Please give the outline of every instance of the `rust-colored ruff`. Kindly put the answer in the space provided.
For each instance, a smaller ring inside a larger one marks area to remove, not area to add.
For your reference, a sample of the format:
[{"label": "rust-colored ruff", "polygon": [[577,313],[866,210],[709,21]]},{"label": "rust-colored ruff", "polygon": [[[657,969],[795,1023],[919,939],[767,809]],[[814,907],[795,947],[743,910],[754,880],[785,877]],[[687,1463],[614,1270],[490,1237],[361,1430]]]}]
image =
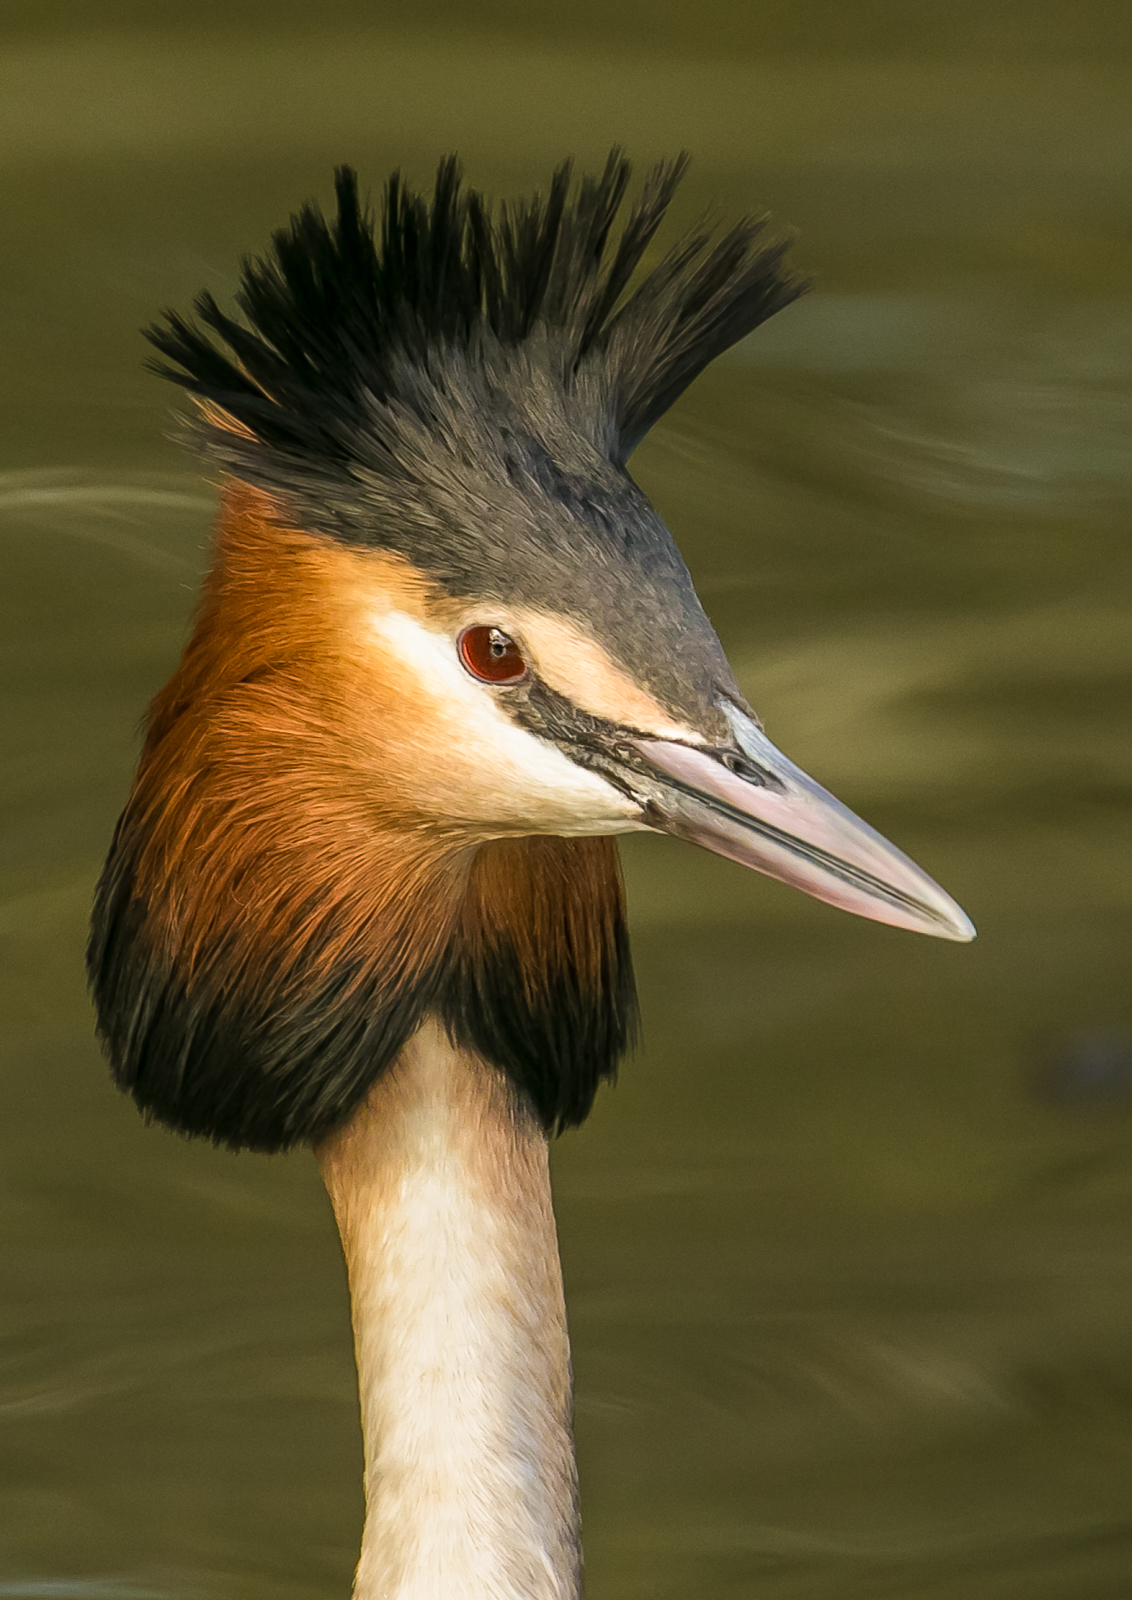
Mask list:
[{"label": "rust-colored ruff", "polygon": [[357,618],[367,601],[391,594],[416,605],[426,585],[396,556],[351,550],[286,526],[268,495],[240,484],[227,492],[218,530],[215,566],[206,583],[192,638],[174,675],[152,704],[145,747],[128,812],[144,820],[145,842],[137,861],[137,891],[159,914],[150,926],[194,970],[218,926],[237,926],[249,962],[278,957],[281,943],[302,944],[319,921],[325,935],[312,955],[322,973],[349,956],[364,925],[368,945],[378,936],[386,959],[409,973],[421,971],[444,938],[454,882],[464,870],[456,840],[404,805],[387,760],[407,711],[394,680],[381,702],[375,699],[374,666],[359,650]]},{"label": "rust-colored ruff", "polygon": [[480,769],[466,757],[463,772],[418,675],[371,620],[391,612],[433,629],[448,621],[453,604],[395,554],[347,546],[288,526],[270,495],[236,484],[225,493],[211,570],[185,657],[153,705],[139,770],[100,886],[90,960],[101,1026],[119,1082],[162,1121],[236,1145],[270,1148],[321,1136],[345,1119],[430,1010],[528,1092],[548,1127],[580,1119],[631,1033],[632,991],[615,846],[602,838],[491,839],[489,827],[459,815],[462,783],[472,789]]},{"label": "rust-colored ruff", "polygon": [[334,1127],[410,1035],[432,993],[470,857],[469,841],[453,837],[401,805],[382,741],[386,725],[395,739],[402,698],[394,688],[384,705],[358,692],[362,644],[356,613],[392,587],[415,600],[420,585],[395,558],[351,551],[285,526],[268,495],[237,485],[224,496],[212,570],[181,665],[153,705],[139,770],[100,886],[90,963],[101,1025],[119,1082],[150,1112],[176,1126],[237,1145],[272,1149]]}]

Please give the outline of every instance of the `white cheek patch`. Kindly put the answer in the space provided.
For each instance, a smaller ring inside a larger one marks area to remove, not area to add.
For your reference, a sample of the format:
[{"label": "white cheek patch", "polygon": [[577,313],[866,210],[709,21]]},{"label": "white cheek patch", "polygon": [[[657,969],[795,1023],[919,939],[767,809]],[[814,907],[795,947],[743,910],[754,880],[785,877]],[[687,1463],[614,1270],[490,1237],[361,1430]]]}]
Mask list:
[{"label": "white cheek patch", "polygon": [[491,820],[493,814],[500,823],[528,822],[555,832],[581,834],[630,830],[643,826],[638,807],[611,785],[569,759],[551,744],[514,724],[488,687],[477,683],[458,661],[454,642],[447,633],[433,631],[405,612],[393,610],[373,615],[373,630],[412,673],[435,707],[435,722],[420,730],[422,739],[435,734],[435,745],[460,794],[467,802],[469,820]]}]

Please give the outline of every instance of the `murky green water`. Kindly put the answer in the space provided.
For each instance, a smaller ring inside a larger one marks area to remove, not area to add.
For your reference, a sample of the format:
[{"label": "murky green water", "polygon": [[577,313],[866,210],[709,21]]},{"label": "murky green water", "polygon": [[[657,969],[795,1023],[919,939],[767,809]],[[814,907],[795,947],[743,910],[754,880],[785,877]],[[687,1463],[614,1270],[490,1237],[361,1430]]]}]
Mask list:
[{"label": "murky green water", "polygon": [[212,492],[162,435],[171,394],[142,373],[137,325],[203,286],[227,293],[236,260],[348,158],[376,185],[394,163],[423,180],[440,151],[459,146],[476,181],[501,193],[537,181],[566,150],[593,162],[618,138],[643,162],[686,143],[697,155],[680,214],[766,202],[796,229],[818,292],[708,374],[640,452],[636,470],[678,534],[746,690],[780,744],[933,871],[980,925],[969,950],[854,921],[671,840],[632,840],[626,850],[648,1045],[555,1162],[575,1348],[590,1600],[1097,1599],[1132,1594],[1132,812],[1132,544],[1132,13],[1112,5],[722,5],[460,10],[437,3],[377,9],[203,6],[178,18],[125,0],[98,8],[10,4],[0,27],[0,595],[5,727],[0,775],[0,1596],[321,1598],[346,1595],[360,1525],[359,1451],[344,1283],[328,1208],[310,1159],[233,1158],[146,1128],[111,1089],[93,1041],[80,964],[88,898],[135,760],[137,718],[177,657],[208,533]]}]

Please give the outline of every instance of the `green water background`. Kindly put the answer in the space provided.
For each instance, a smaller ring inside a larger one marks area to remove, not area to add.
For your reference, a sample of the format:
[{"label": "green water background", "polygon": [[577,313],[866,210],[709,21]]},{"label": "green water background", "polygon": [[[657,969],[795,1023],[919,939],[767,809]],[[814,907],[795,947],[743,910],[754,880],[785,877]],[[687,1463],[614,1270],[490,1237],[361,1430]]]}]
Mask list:
[{"label": "green water background", "polygon": [[1131,742],[1132,10],[1125,5],[841,3],[527,5],[7,3],[0,33],[0,1596],[318,1600],[347,1595],[361,1517],[359,1443],[344,1282],[329,1213],[310,1158],[232,1157],[146,1127],[111,1088],[93,1039],[80,962],[90,892],[134,765],[139,715],[176,660],[206,550],[214,492],[164,435],[172,393],[142,372],[138,326],[204,287],[229,295],[237,262],[348,159],[375,189],[395,164],[423,183],[442,152],[459,148],[475,182],[503,195],[539,183],[565,152],[593,165],[619,140],[641,164],[686,145],[696,157],[676,220],[767,205],[792,229],[816,292],[709,371],[640,450],[634,469],[677,535],[744,687],[778,743],[937,875],[979,924],[978,945],[954,947],[853,920],[675,841],[635,838],[625,849],[647,1041],[584,1129],[555,1149],[555,1178],[575,1351],[589,1600],[1103,1600],[1132,1594]]}]

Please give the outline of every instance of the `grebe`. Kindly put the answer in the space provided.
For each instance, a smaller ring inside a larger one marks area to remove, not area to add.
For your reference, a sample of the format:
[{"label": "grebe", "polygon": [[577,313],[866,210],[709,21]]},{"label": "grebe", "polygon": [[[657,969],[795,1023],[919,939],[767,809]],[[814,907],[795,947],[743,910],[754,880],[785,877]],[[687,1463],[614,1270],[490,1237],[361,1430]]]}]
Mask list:
[{"label": "grebe", "polygon": [[495,211],[443,161],[430,202],[390,179],[378,238],[351,169],[338,170],[336,219],[306,206],[243,271],[236,318],[202,294],[195,324],[172,312],[147,335],[200,408],[193,430],[225,477],[211,566],[183,660],[151,707],[141,762],[98,888],[88,959],[100,1030],[117,1081],[152,1119],[237,1149],[314,1148],[335,1210],[349,1271],[364,1436],[367,1513],[355,1591],[358,1600],[574,1600],[581,1566],[566,1319],[548,1172],[548,1137],[581,1122],[635,1035],[636,1005],[615,834],[642,829],[672,832],[865,917],[960,941],[975,933],[959,907],[917,867],[804,775],[770,743],[739,689],[669,533],[626,469],[634,447],[706,364],[802,292],[759,220],[689,235],[639,273],[685,163],[657,166],[612,242],[631,172],[617,152],[573,193],[566,163],[545,194]]}]

